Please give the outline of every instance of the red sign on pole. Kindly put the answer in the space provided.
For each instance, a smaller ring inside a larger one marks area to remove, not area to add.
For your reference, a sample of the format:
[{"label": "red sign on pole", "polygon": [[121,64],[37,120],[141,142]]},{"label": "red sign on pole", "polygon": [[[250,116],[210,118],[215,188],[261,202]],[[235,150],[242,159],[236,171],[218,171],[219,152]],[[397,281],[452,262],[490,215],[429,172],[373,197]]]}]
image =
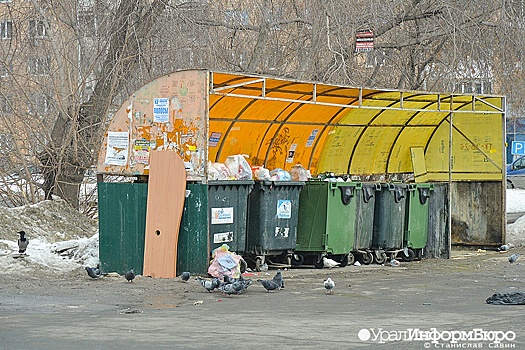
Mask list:
[{"label": "red sign on pole", "polygon": [[374,46],[374,35],[372,30],[362,30],[356,32],[356,39],[355,48],[356,52],[364,52],[373,50]]}]

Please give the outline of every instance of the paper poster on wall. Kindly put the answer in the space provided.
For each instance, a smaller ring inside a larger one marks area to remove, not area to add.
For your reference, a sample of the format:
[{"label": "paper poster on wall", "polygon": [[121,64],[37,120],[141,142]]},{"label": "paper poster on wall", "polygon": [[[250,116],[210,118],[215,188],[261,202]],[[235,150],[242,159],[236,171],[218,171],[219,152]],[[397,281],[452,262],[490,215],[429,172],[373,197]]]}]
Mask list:
[{"label": "paper poster on wall", "polygon": [[319,131],[318,129],[313,129],[307,141],[306,146],[307,147],[312,147],[312,146]]},{"label": "paper poster on wall", "polygon": [[133,151],[132,162],[137,163],[145,164],[149,164],[149,156],[151,147],[151,143],[149,140],[143,139],[138,139],[133,142]]},{"label": "paper poster on wall", "polygon": [[153,101],[153,114],[154,122],[161,123],[167,123],[169,120],[169,99],[167,98],[154,98]]},{"label": "paper poster on wall", "polygon": [[219,144],[218,143],[220,140],[222,133],[216,132],[212,132],[209,138],[209,147],[215,147]]},{"label": "paper poster on wall", "polygon": [[287,155],[286,163],[293,163],[293,158],[294,160],[295,153],[297,146],[297,144],[292,144],[288,152],[288,157]]},{"label": "paper poster on wall", "polygon": [[114,132],[108,131],[108,140],[105,160],[105,164],[110,165],[117,165],[124,166],[126,165],[129,151],[129,132]]}]

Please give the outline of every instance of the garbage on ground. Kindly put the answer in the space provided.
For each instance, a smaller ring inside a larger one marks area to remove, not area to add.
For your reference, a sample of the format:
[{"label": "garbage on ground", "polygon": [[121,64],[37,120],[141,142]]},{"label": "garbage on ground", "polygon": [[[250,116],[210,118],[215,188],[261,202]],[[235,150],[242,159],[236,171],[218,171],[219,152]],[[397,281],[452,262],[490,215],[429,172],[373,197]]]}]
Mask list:
[{"label": "garbage on ground", "polygon": [[486,299],[486,304],[501,305],[525,305],[525,292],[521,292],[516,292],[501,293],[497,292],[492,295],[492,296]]},{"label": "garbage on ground", "polygon": [[390,261],[390,265],[394,267],[400,266],[400,262],[398,260],[394,259]]},{"label": "garbage on ground", "polygon": [[222,278],[225,276],[232,278],[239,278],[241,272],[240,263],[243,258],[235,253],[229,251],[229,246],[226,244],[224,244],[219,247],[213,250],[212,255],[212,261],[208,269],[208,273],[212,276],[218,278]]}]

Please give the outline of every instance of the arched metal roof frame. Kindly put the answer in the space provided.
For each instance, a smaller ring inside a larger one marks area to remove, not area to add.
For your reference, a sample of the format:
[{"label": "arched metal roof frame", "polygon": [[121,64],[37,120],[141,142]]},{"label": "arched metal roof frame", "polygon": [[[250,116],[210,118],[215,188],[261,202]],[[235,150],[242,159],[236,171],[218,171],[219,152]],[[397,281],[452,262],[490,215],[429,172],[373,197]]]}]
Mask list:
[{"label": "arched metal roof frame", "polygon": [[[399,138],[407,127],[434,127],[424,146],[426,152],[432,138],[440,126],[449,119],[452,113],[469,113],[476,112],[476,102],[480,102],[491,110],[479,111],[483,114],[491,114],[504,115],[504,109],[487,101],[492,98],[499,98],[500,96],[480,96],[445,93],[430,93],[354,88],[310,82],[290,81],[281,79],[246,75],[231,77],[231,73],[210,72],[210,95],[216,95],[220,96],[212,105],[210,112],[217,103],[228,97],[246,98],[251,100],[234,119],[230,125],[229,131],[234,123],[239,121],[248,122],[249,119],[241,119],[246,111],[258,100],[288,102],[271,121],[265,120],[269,124],[264,132],[265,136],[270,131],[271,125],[279,124],[273,133],[271,144],[284,125],[302,124],[302,122],[290,120],[297,111],[305,106],[312,105],[323,105],[339,108],[328,117],[324,117],[322,122],[307,122],[313,126],[322,126],[309,155],[308,164],[310,166],[315,155],[323,134],[331,127],[350,126],[363,126],[358,141],[352,145],[352,152],[347,162],[347,171],[350,172],[353,156],[358,146],[360,140],[366,132],[368,128],[382,126],[372,124],[380,115],[388,111],[412,111],[413,115],[403,123],[386,125],[400,128],[396,135],[392,144],[396,144]],[[378,110],[367,124],[347,124],[334,122],[343,111],[356,108]],[[443,114],[438,123],[409,125],[418,114],[432,112]],[[501,167],[456,126],[452,125],[453,129],[460,133],[475,148],[486,157],[501,171]],[[364,101],[373,100],[391,101],[386,105],[380,107],[372,106],[367,106]],[[338,103],[319,101],[321,97],[345,98],[345,103]],[[216,74],[223,74],[230,75],[229,80],[216,82],[214,78]],[[295,99],[270,96],[275,93],[296,94]],[[349,96],[343,93],[349,89],[358,90],[358,96]],[[426,102],[422,107],[414,108],[406,106],[414,102],[419,103]],[[398,94],[398,99],[391,98],[379,95],[387,93]],[[294,104],[298,104],[292,111],[288,112],[286,117],[282,118],[282,114]],[[387,158],[386,169],[388,169],[393,149],[392,147]],[[271,145],[266,150],[265,158],[267,160]],[[274,85],[269,89],[267,82],[271,80]],[[304,89],[305,85],[311,87],[307,93]],[[468,105],[472,106],[467,111],[463,108]],[[318,92],[319,86],[323,87],[324,91]],[[220,160],[220,151],[215,160]],[[262,142],[259,146],[258,154],[262,147]],[[282,83],[275,86],[275,81]],[[214,114],[210,113],[210,121]]]}]

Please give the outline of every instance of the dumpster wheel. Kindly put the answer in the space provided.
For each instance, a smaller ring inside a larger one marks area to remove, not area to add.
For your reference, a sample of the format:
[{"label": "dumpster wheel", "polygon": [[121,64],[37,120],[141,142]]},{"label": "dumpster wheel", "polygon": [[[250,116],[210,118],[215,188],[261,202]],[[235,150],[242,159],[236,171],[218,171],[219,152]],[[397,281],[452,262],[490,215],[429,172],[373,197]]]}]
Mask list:
[{"label": "dumpster wheel", "polygon": [[380,254],[375,254],[373,255],[374,259],[374,262],[377,264],[381,264],[379,265],[386,263],[387,259],[387,256],[385,252],[381,252]]},{"label": "dumpster wheel", "polygon": [[409,249],[407,250],[408,256],[404,254],[406,253],[404,251],[400,252],[399,255],[402,261],[405,262],[410,262],[414,260],[416,255],[413,249]]},{"label": "dumpster wheel", "polygon": [[350,254],[343,254],[341,255],[339,260],[340,264],[339,267],[344,267],[348,265],[349,264],[353,264],[354,262],[354,257],[352,253],[348,253]]},{"label": "dumpster wheel", "polygon": [[314,259],[314,267],[318,269],[322,269],[324,267],[324,263],[322,257],[323,256],[319,256],[319,258],[318,259]]},{"label": "dumpster wheel", "polygon": [[292,257],[291,264],[294,266],[299,266],[303,264],[304,262],[304,256],[300,254],[293,254]]},{"label": "dumpster wheel", "polygon": [[369,265],[373,260],[373,254],[369,252],[365,253],[361,253],[359,258],[360,262],[365,265]]}]

